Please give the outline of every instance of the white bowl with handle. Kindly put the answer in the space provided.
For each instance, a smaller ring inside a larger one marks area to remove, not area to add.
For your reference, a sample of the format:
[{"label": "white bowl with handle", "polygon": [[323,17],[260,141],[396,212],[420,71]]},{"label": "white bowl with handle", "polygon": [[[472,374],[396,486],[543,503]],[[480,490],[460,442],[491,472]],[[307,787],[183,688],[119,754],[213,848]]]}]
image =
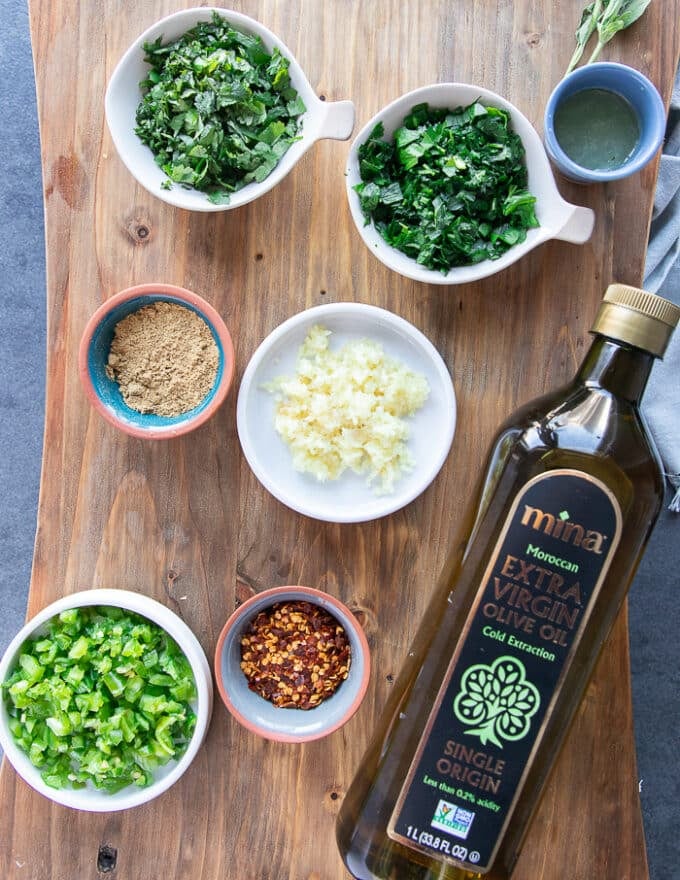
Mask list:
[{"label": "white bowl with handle", "polygon": [[[478,86],[462,83],[439,83],[414,90],[393,101],[367,122],[351,144],[346,169],[346,184],[350,210],[360,236],[373,254],[387,266],[405,277],[430,284],[447,285],[471,283],[500,272],[546,241],[555,239],[575,244],[584,244],[591,236],[595,216],[591,209],[570,204],[559,193],[541,138],[529,121],[514,105],[499,95]],[[358,152],[378,123],[382,121],[384,128],[383,140],[389,140],[415,105],[426,103],[433,108],[454,109],[467,106],[477,101],[486,106],[494,106],[508,111],[514,129],[523,142],[528,176],[528,189],[536,198],[535,212],[541,226],[527,230],[526,240],[509,248],[500,258],[452,268],[446,273],[426,268],[385,241],[370,221],[367,225],[354,187],[361,182]]]},{"label": "white bowl with handle", "polygon": [[[121,160],[138,182],[153,195],[174,206],[194,211],[209,212],[229,210],[245,204],[268,192],[288,174],[303,155],[320,139],[346,140],[350,137],[354,123],[354,104],[350,101],[326,102],[317,97],[301,67],[291,52],[277,36],[261,24],[248,16],[222,8],[200,7],[177,12],[162,19],[150,27],[137,38],[119,61],[109,82],[105,98],[105,115],[112,139]],[[305,103],[306,111],[301,117],[300,140],[293,143],[270,174],[260,183],[253,182],[231,195],[228,204],[213,204],[205,192],[175,184],[169,190],[161,187],[168,177],[157,164],[150,148],[143,143],[135,132],[137,107],[142,99],[140,84],[147,77],[149,66],[145,59],[144,44],[161,38],[164,44],[175,41],[199,23],[210,21],[214,13],[218,14],[237,30],[259,36],[269,51],[276,47],[288,60],[291,83]]]}]

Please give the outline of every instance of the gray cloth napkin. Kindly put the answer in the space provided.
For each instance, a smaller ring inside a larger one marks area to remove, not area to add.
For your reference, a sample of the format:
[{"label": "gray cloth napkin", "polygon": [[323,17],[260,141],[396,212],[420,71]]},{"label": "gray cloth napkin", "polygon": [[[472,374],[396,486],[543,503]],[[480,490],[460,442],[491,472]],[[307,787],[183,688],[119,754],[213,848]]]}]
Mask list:
[{"label": "gray cloth napkin", "polygon": [[[679,69],[671,100],[666,138],[660,163],[644,277],[644,289],[658,293],[680,305],[680,73]],[[663,360],[655,365],[643,402],[643,410],[661,455],[666,475],[675,492],[669,509],[680,513],[680,327],[675,333]]]}]

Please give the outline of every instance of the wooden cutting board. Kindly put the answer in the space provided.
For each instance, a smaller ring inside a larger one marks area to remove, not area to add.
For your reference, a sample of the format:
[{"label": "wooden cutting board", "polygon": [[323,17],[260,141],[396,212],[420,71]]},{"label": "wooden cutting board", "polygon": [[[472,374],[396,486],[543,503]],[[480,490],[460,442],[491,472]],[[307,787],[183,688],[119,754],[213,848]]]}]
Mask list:
[{"label": "wooden cutting board", "polygon": [[[238,726],[217,701],[206,745],[180,783],[153,803],[121,814],[89,815],[55,806],[29,789],[5,762],[0,778],[0,877],[27,880],[79,880],[104,875],[121,880],[284,880],[339,880],[346,877],[334,843],[334,817],[424,610],[496,426],[517,405],[571,377],[582,356],[598,300],[611,279],[640,283],[657,165],[623,183],[582,188],[559,181],[565,198],[595,208],[597,220],[592,240],[582,247],[549,242],[504,273],[478,284],[445,289],[420,285],[390,273],[365,249],[349,218],[343,173],[348,144],[321,141],[277,188],[254,204],[222,214],[200,215],[172,209],[137,186],[116,155],[102,117],[105,85],[128,43],[155,20],[187,4],[180,2],[29,0],[39,106],[47,226],[48,320],[46,432],[29,616],[57,597],[84,588],[106,586],[141,590],[170,606],[194,629],[210,659],[222,624],[240,600],[266,587],[298,582],[323,588],[356,609],[371,642],[373,669],[368,697],[350,724],[326,740],[298,747],[262,741]],[[234,423],[238,380],[256,346],[281,321],[306,307],[352,299],[388,308],[414,323],[433,341],[450,368],[458,396],[459,421],[452,453],[433,485],[406,510],[365,525],[328,525],[296,515],[270,496],[253,477],[240,451]],[[437,81],[469,81],[504,94],[541,130],[543,106],[571,56],[581,2],[498,0],[352,2],[348,0],[266,0],[231,4],[276,31],[298,59],[318,94],[356,102],[356,131],[382,106],[411,88]],[[78,383],[75,354],[85,322],[101,301],[130,284],[158,280],[182,284],[207,298],[220,310],[236,339],[237,384],[217,417],[190,437],[169,442],[139,442],[114,431],[91,410]],[[647,873],[634,754],[625,611],[618,620],[530,832],[513,880],[645,880]],[[656,1],[637,24],[607,47],[602,58],[627,62],[647,73],[668,99],[679,54],[678,0]]]}]

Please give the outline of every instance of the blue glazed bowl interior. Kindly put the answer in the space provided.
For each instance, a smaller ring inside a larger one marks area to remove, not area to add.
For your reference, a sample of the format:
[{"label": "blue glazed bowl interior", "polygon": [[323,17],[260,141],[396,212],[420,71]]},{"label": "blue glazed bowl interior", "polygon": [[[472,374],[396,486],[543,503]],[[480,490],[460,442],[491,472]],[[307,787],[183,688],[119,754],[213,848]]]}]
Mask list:
[{"label": "blue glazed bowl interior", "polygon": [[[111,310],[99,323],[93,333],[88,348],[88,371],[94,390],[108,411],[119,421],[142,430],[162,428],[182,424],[195,418],[208,406],[215,395],[220,384],[224,370],[224,351],[219,337],[214,327],[205,314],[183,299],[164,294],[144,295],[126,301]],[[106,367],[116,325],[128,315],[155,302],[165,302],[174,303],[189,309],[199,315],[208,325],[218,349],[218,369],[213,387],[200,404],[191,410],[176,416],[162,416],[151,413],[141,413],[128,406],[123,399],[118,383],[107,375]]]},{"label": "blue glazed bowl interior", "polygon": [[[544,122],[544,136],[546,149],[551,159],[564,175],[580,182],[610,181],[626,177],[638,171],[652,159],[663,142],[666,124],[665,109],[660,95],[651,82],[638,71],[628,66],[611,62],[600,62],[578,68],[564,78],[553,91],[546,106]],[[582,167],[573,161],[561,147],[555,133],[554,122],[556,112],[561,103],[573,95],[587,89],[603,89],[614,93],[626,100],[635,112],[639,127],[639,140],[632,154],[621,166],[606,170],[594,170]]]}]

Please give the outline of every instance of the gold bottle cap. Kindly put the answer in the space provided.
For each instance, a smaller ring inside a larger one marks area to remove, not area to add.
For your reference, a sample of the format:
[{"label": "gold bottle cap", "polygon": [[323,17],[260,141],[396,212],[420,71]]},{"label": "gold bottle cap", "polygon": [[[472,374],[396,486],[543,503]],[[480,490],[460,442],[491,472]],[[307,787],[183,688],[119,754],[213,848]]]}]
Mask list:
[{"label": "gold bottle cap", "polygon": [[593,324],[592,331],[645,350],[657,357],[662,357],[672,336],[673,331],[680,320],[680,308],[670,301],[655,294],[625,284],[613,283],[607,288],[604,298]]}]

